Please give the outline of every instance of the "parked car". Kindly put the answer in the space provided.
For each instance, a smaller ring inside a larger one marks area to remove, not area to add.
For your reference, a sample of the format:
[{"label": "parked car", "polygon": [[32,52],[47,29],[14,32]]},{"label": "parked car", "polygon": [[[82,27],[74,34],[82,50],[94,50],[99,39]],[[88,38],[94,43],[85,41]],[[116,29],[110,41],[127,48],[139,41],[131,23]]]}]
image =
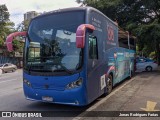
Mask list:
[{"label": "parked car", "polygon": [[157,70],[158,66],[158,65],[155,61],[148,58],[137,58],[136,61],[136,72],[148,71]]},{"label": "parked car", "polygon": [[1,68],[0,71],[0,77],[2,73],[2,72]]},{"label": "parked car", "polygon": [[16,71],[17,67],[16,65],[10,63],[6,63],[4,64],[0,64],[0,68],[2,71],[4,73],[12,71],[12,72]]}]

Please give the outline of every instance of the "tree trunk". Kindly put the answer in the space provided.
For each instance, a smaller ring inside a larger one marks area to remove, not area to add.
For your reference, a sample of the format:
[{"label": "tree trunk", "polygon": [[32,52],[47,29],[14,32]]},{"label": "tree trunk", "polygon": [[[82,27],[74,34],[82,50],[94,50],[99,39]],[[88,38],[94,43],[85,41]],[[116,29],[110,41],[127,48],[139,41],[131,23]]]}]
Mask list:
[{"label": "tree trunk", "polygon": [[156,45],[156,54],[158,65],[160,65],[160,44],[157,40]]}]

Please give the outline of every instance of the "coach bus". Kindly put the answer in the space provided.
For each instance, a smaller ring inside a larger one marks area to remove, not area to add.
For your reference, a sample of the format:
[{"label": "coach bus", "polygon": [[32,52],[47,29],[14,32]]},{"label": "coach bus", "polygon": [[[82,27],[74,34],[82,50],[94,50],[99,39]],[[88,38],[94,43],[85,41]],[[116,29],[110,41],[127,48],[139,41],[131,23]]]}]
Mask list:
[{"label": "coach bus", "polygon": [[9,51],[13,51],[12,41],[15,36],[21,35],[26,36],[24,51],[24,59],[23,82],[24,96],[29,100],[34,100],[38,101],[72,105],[78,106],[82,106],[86,105],[90,103],[99,97],[103,95],[108,95],[112,90],[113,86],[120,82],[126,78],[131,77],[134,72],[135,39],[126,32],[121,30],[118,25],[102,13],[94,8],[90,7],[79,7],[73,8],[61,9],[46,13],[36,17],[32,19],[28,28],[27,32],[21,32],[13,33],[7,37],[6,43]]}]

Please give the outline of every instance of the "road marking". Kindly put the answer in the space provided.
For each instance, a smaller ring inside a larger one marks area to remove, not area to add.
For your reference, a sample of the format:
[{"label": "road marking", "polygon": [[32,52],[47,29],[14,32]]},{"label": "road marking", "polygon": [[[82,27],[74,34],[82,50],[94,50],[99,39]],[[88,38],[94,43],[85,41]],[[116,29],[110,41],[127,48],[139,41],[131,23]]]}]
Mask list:
[{"label": "road marking", "polygon": [[0,82],[1,83],[3,83],[13,81],[20,80],[18,79],[9,79],[11,80],[1,81]]},{"label": "road marking", "polygon": [[155,110],[155,109],[157,102],[147,101],[147,103],[146,108],[141,108],[142,110],[147,111],[160,111],[160,110]]},{"label": "road marking", "polygon": [[[108,95],[106,97],[99,101],[97,103],[86,110],[84,111],[92,111],[102,104],[108,99],[116,93],[125,86],[134,80],[136,79],[134,78],[131,79],[115,90]],[[82,113],[76,117],[71,120],[80,120],[84,115],[85,117],[86,112],[84,112]]]}]

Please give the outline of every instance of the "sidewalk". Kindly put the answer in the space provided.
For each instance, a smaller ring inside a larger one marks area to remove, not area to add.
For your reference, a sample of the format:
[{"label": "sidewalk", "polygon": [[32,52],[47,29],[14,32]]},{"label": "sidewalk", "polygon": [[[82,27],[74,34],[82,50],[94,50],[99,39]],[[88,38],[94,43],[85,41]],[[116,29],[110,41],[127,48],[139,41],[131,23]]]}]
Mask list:
[{"label": "sidewalk", "polygon": [[[153,111],[160,110],[160,96],[159,98],[160,89],[159,84],[160,86],[160,75],[158,70],[158,72],[154,71],[156,72],[145,72],[141,73],[135,77],[131,81],[130,83],[126,85],[121,89],[117,92],[111,96],[103,103],[91,111],[136,111]],[[111,117],[107,117],[107,120],[136,120],[151,120],[149,119],[155,120],[159,120],[159,118],[157,117],[142,117],[144,118],[138,117],[116,117],[118,118]],[[89,118],[85,117],[81,119],[84,120],[103,120],[102,116],[95,119],[93,118],[95,117],[91,117]]]}]

